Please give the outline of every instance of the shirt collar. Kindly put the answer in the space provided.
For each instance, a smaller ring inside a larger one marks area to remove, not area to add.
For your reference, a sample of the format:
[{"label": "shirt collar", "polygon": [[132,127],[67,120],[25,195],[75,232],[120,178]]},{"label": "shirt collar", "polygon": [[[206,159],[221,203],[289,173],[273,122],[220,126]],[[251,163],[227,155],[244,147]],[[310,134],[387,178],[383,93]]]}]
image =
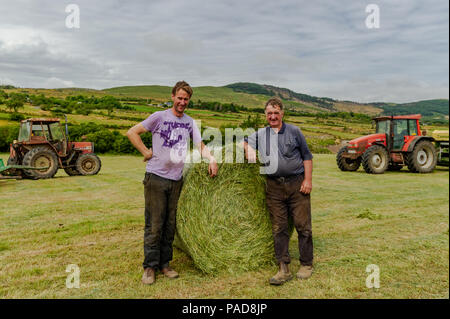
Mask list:
[{"label": "shirt collar", "polygon": [[269,125],[270,130],[271,129],[270,131],[274,134],[283,134],[285,130],[286,126],[284,122],[282,122],[282,126],[278,132],[279,133],[275,133],[275,132]]}]

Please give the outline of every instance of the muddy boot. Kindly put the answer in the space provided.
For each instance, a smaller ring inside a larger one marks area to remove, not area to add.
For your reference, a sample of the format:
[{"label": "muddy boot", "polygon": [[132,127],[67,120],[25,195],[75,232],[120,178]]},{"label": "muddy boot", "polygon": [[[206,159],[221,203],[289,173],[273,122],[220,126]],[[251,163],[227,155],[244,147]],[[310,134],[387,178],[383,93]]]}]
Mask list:
[{"label": "muddy boot", "polygon": [[176,271],[169,267],[166,267],[161,270],[161,271],[164,275],[165,276],[172,279],[180,277],[179,276],[179,275]]},{"label": "muddy boot", "polygon": [[313,271],[313,267],[311,266],[307,266],[301,265],[301,266],[298,272],[297,273],[297,278],[302,279],[306,279],[310,277],[311,277]]},{"label": "muddy boot", "polygon": [[269,283],[272,285],[281,285],[288,281],[292,279],[293,277],[289,270],[288,264],[286,264],[282,262],[281,264],[280,262],[279,271],[271,279],[270,277]]},{"label": "muddy boot", "polygon": [[145,268],[142,278],[142,283],[148,285],[150,285],[154,283],[155,281],[155,273],[154,269],[149,267],[150,268]]}]

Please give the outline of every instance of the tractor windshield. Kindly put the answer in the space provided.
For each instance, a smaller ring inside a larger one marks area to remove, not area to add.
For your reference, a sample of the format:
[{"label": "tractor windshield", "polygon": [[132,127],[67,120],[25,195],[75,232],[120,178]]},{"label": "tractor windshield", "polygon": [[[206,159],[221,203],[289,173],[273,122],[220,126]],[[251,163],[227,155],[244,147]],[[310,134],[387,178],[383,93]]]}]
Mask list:
[{"label": "tractor windshield", "polygon": [[376,133],[378,133],[389,134],[390,130],[390,120],[385,120],[381,121],[377,121],[376,128]]},{"label": "tractor windshield", "polygon": [[50,126],[51,136],[52,136],[52,140],[65,140],[65,136],[64,136],[63,132],[59,123],[52,123],[48,126]]},{"label": "tractor windshield", "polygon": [[48,128],[47,124],[42,124],[38,122],[39,123],[33,123],[32,128],[32,136],[38,136],[45,137],[48,141],[49,137]]},{"label": "tractor windshield", "polygon": [[21,123],[18,140],[19,142],[28,141],[30,137],[31,125],[31,123],[29,122],[24,122],[26,123]]}]

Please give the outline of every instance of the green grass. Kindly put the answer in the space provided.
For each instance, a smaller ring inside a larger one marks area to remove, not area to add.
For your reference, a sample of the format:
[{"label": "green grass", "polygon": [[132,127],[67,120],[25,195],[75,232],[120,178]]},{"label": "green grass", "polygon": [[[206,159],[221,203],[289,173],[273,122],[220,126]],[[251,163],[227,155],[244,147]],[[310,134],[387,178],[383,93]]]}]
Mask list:
[{"label": "green grass", "polygon": [[[175,249],[172,265],[180,274],[180,279],[170,280],[158,274],[156,284],[147,287],[141,284],[143,249],[144,202],[142,181],[145,164],[139,156],[101,156],[103,165],[99,175],[70,177],[60,170],[54,179],[46,180],[0,180],[0,298],[290,298],[449,298],[449,168],[438,167],[432,174],[413,174],[404,169],[398,172],[387,172],[381,175],[368,175],[361,168],[356,172],[342,172],[336,167],[334,155],[315,154],[314,162],[312,206],[315,270],[313,277],[306,281],[293,280],[280,287],[269,286],[268,280],[277,270],[270,265],[254,271],[228,275],[206,275],[196,268],[190,258],[180,250]],[[76,263],[80,268],[80,289],[66,289],[66,266]],[[380,269],[380,289],[368,289],[365,284],[368,264],[377,264]],[[290,242],[291,268],[295,273],[299,267],[296,232]],[[8,154],[0,154],[5,162]]]}]

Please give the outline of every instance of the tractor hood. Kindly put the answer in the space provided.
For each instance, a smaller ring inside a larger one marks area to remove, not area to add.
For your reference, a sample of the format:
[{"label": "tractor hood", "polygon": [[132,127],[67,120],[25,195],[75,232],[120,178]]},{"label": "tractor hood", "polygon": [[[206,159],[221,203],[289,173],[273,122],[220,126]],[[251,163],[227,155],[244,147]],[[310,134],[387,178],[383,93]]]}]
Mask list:
[{"label": "tractor hood", "polygon": [[379,141],[385,141],[386,137],[386,134],[382,133],[376,133],[378,134],[373,134],[360,137],[357,138],[350,141],[349,144],[355,144],[359,146],[361,144],[374,143],[372,142]]},{"label": "tractor hood", "polygon": [[374,144],[379,143],[386,145],[386,134],[382,133],[376,133],[378,134],[373,134],[364,136],[351,140],[348,144],[348,152],[357,155],[361,155],[366,149]]}]

